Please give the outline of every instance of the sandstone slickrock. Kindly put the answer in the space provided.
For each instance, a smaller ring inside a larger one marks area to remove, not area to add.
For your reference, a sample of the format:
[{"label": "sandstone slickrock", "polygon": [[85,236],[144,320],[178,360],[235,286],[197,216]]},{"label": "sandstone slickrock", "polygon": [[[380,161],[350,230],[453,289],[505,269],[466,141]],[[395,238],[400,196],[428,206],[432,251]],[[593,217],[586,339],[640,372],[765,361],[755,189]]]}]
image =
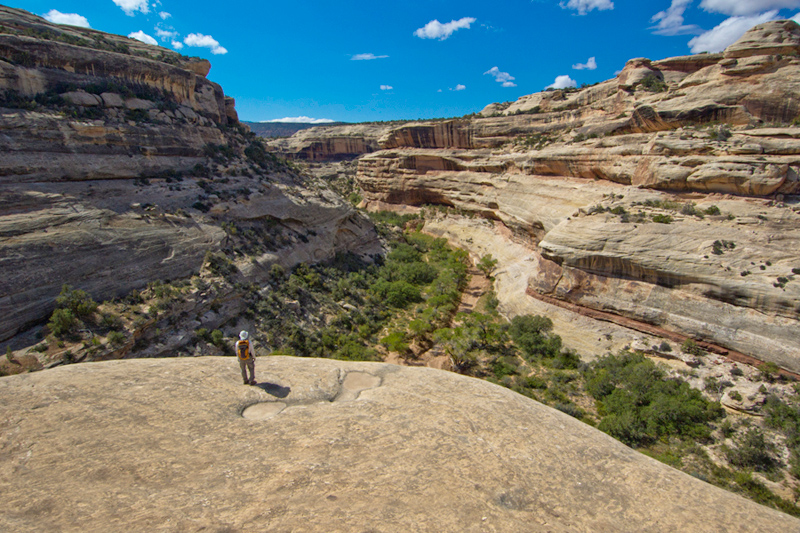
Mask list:
[{"label": "sandstone slickrock", "polygon": [[5,499],[0,515],[0,528],[10,531],[207,530],[268,531],[694,531],[800,531],[798,520],[702,482],[632,450],[600,432],[560,412],[498,386],[438,370],[378,364],[263,356],[256,363],[260,387],[242,387],[233,358],[198,358],[117,361],[76,365],[0,379],[0,487]]},{"label": "sandstone slickrock", "polygon": [[[514,102],[487,106],[478,116],[456,120],[402,124],[372,134],[382,149],[360,156],[357,175],[367,209],[417,208],[427,204],[449,206],[493,221],[499,234],[495,246],[473,251],[473,255],[506,256],[507,238],[529,250],[532,259],[513,271],[524,278],[527,293],[609,313],[703,340],[800,372],[800,302],[798,238],[800,131],[793,123],[800,115],[800,26],[792,21],[773,21],[755,27],[721,54],[701,54],[657,60],[633,58],[616,78],[583,89],[550,91],[524,96]],[[575,318],[550,306],[549,313],[558,317],[555,330],[588,355],[606,348],[603,341],[593,347],[570,333]],[[305,130],[302,138],[321,142],[337,128],[325,131]],[[523,309],[516,297],[506,292],[505,308],[510,315]],[[455,241],[469,249],[471,239],[464,234]],[[733,244],[731,250],[714,248],[723,241]],[[302,147],[288,141],[290,155]]]}]

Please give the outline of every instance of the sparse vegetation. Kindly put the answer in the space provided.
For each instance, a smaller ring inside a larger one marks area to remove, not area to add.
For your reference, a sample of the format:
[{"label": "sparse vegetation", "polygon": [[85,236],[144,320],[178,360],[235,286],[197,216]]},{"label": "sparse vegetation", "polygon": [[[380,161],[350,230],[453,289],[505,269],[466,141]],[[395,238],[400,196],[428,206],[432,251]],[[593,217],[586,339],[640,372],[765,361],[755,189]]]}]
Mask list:
[{"label": "sparse vegetation", "polygon": [[691,339],[687,339],[681,346],[681,351],[688,354],[696,356],[702,356],[706,354],[706,351],[695,342]]},{"label": "sparse vegetation", "polygon": [[498,261],[493,258],[491,254],[483,255],[475,266],[487,277],[489,277],[496,266]]},{"label": "sparse vegetation", "polygon": [[688,384],[666,379],[666,374],[641,354],[623,352],[617,356],[609,355],[593,363],[585,372],[587,392],[599,402],[598,411],[606,414],[597,427],[631,446],[641,446],[654,443],[663,436],[674,435],[699,440],[708,440],[712,432],[709,423],[723,417],[724,413],[720,405],[703,398],[699,391],[690,388]]},{"label": "sparse vegetation", "polygon": [[716,255],[722,255],[725,250],[732,250],[736,247],[735,243],[731,241],[721,240],[717,240],[712,243],[712,253]]},{"label": "sparse vegetation", "polygon": [[644,89],[650,92],[663,92],[668,90],[668,86],[662,79],[653,74],[647,76],[641,81],[640,86]]},{"label": "sparse vegetation", "polygon": [[709,135],[712,140],[723,142],[728,140],[732,135],[731,131],[725,126],[723,125],[719,127],[711,129]]}]

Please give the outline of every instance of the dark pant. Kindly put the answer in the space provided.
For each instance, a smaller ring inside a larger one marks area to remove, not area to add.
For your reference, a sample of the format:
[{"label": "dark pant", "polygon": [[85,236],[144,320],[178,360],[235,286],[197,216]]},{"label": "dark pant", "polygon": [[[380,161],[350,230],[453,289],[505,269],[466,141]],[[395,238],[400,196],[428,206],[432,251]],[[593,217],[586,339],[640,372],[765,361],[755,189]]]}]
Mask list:
[{"label": "dark pant", "polygon": [[[242,373],[242,377],[244,382],[255,381],[254,364],[254,360],[251,356],[248,360],[243,360],[239,359],[240,367]],[[247,372],[249,368],[250,378],[248,381]]]}]

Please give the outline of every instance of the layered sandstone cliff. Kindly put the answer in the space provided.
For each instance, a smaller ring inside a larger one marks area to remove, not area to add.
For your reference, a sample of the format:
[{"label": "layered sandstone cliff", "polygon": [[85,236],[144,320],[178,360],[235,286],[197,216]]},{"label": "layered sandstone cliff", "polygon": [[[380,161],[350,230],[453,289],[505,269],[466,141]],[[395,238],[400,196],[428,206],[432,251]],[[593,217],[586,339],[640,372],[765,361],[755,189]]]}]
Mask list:
[{"label": "layered sandstone cliff", "polygon": [[[256,281],[267,275],[270,264],[292,265],[302,261],[318,261],[347,250],[374,252],[380,250],[373,227],[344,201],[321,186],[306,184],[305,178],[267,152],[259,140],[238,124],[232,98],[226,98],[220,86],[206,79],[209,63],[122,37],[80,28],[54,25],[23,11],[0,6],[0,329],[2,341],[48,319],[63,283],[86,290],[98,301],[121,296],[157,280],[176,280],[199,272],[208,253],[223,250],[236,259],[241,282]],[[238,230],[259,235],[246,253],[232,234]],[[196,311],[202,314],[210,302],[198,302]]]},{"label": "layered sandstone cliff", "polygon": [[[402,124],[373,134],[381,149],[360,157],[357,176],[367,206],[376,209],[430,204],[454,207],[493,221],[497,233],[524,245],[532,257],[516,275],[525,277],[529,298],[572,304],[649,325],[769,361],[800,371],[800,283],[794,279],[800,271],[798,197],[800,162],[800,129],[793,125],[800,113],[800,26],[790,20],[759,24],[723,53],[679,57],[660,60],[632,59],[616,78],[582,89],[548,91],[525,96],[510,104],[493,104],[471,119]],[[568,338],[572,320],[568,315],[557,321],[557,331]],[[497,244],[471,250],[476,254],[504,255]],[[312,129],[305,132],[305,139],[325,137]],[[507,304],[509,314],[521,309]],[[470,249],[470,237],[460,242]],[[592,349],[579,342],[582,351]]]}]

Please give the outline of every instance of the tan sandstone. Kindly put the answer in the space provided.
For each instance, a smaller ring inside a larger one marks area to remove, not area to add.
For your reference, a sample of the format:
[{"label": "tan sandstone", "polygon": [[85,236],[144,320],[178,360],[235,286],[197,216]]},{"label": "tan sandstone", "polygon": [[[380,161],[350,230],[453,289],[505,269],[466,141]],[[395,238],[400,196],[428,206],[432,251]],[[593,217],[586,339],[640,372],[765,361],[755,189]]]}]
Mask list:
[{"label": "tan sandstone", "polygon": [[202,530],[273,531],[453,531],[800,531],[798,520],[705,483],[640,454],[575,419],[501,387],[435,369],[282,357],[262,357],[256,362],[260,386],[242,387],[234,358],[134,360],[84,364],[0,379],[0,489],[6,498],[0,514],[0,528],[15,531]]}]

